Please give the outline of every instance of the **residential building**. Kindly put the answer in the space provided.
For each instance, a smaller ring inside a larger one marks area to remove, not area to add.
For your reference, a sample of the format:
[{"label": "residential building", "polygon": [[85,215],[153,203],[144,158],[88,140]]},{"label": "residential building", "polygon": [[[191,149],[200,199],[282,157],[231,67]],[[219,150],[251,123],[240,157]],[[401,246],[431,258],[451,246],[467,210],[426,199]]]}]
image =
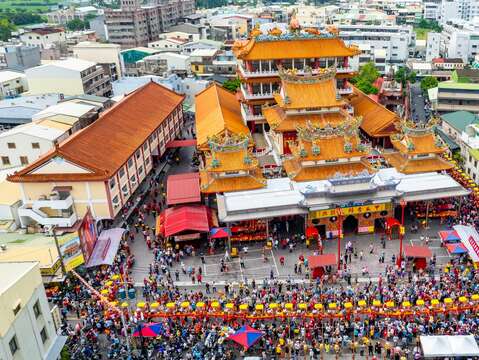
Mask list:
[{"label": "residential building", "polygon": [[459,19],[467,21],[472,20],[474,17],[479,16],[479,5],[477,1],[473,0],[442,0],[441,4],[440,23],[444,25],[451,20],[455,20]]},{"label": "residential building", "polygon": [[0,100],[0,131],[2,131],[23,124],[31,122],[34,115],[49,106],[54,105],[58,102],[60,98],[58,94],[41,94],[43,95],[26,96],[22,96],[8,99]]},{"label": "residential building", "polygon": [[6,44],[0,46],[0,69],[6,68],[12,70],[19,71],[23,71],[29,68],[40,65],[41,59],[40,53],[40,49],[36,46],[31,46],[19,44]]},{"label": "residential building", "polygon": [[58,359],[67,337],[58,335],[55,327],[54,322],[43,284],[38,262],[0,262],[0,308],[0,358],[5,359],[29,359],[33,360]]},{"label": "residential building", "polygon": [[209,50],[214,49],[218,50],[222,49],[224,43],[217,41],[204,39],[200,39],[202,40],[192,41],[187,43],[182,46],[184,55],[185,54],[190,54],[196,50]]},{"label": "residential building", "polygon": [[479,183],[479,123],[476,119],[476,122],[471,124],[467,125],[465,129],[461,135],[461,154],[464,161],[463,167],[466,173],[477,183]]},{"label": "residential building", "polygon": [[27,81],[25,74],[18,72],[8,70],[0,71],[0,99],[16,97],[29,89]]},{"label": "residential building", "polygon": [[443,31],[441,32],[440,45],[440,52],[442,57],[449,58],[461,58],[466,64],[474,60],[475,56],[479,54],[479,24],[477,20],[468,22],[460,20],[451,21],[443,25]]},{"label": "residential building", "polygon": [[448,70],[450,71],[460,69],[464,69],[465,64],[464,63],[462,59],[458,58],[433,58],[432,60],[433,70]]},{"label": "residential building", "polygon": [[106,75],[103,67],[93,62],[74,58],[68,58],[70,59],[54,61],[47,64],[31,68],[26,70],[26,75],[28,80],[29,88],[31,94],[53,93],[59,93],[65,95],[78,95],[85,94],[103,96],[107,97],[112,95],[112,91],[110,77]]},{"label": "residential building", "polygon": [[191,72],[190,56],[169,52],[164,52],[157,54],[148,56],[137,62],[138,76],[149,75],[162,75],[166,73],[175,73],[181,75],[186,75]]},{"label": "residential building", "polygon": [[339,36],[345,43],[349,45],[353,44],[357,46],[366,45],[368,51],[363,53],[357,58],[359,61],[358,67],[370,61],[375,62],[376,66],[380,67],[382,73],[388,73],[391,66],[398,66],[404,64],[414,50],[415,44],[415,33],[410,25],[393,25],[389,26],[383,25],[379,26],[375,25],[362,25],[336,25],[339,32]]},{"label": "residential building", "polygon": [[104,41],[108,41],[108,36],[105,23],[105,17],[104,15],[100,15],[90,20],[89,21],[89,26],[91,30],[95,31],[96,36],[99,40]]},{"label": "residential building", "polygon": [[139,0],[121,0],[121,9],[105,9],[105,22],[107,29],[109,41],[116,44],[120,44],[123,49],[140,46],[146,46],[150,42],[157,40],[160,34],[167,31],[173,25],[177,24],[184,16],[194,13],[194,0],[170,0],[163,2],[158,2],[147,5],[141,6]]},{"label": "residential building", "polygon": [[96,35],[94,30],[78,30],[80,31],[75,31],[67,32],[66,35],[66,43],[68,48],[68,52],[71,57],[72,52],[72,48],[79,43],[84,42],[96,42],[97,40]]},{"label": "residential building", "polygon": [[436,58],[440,57],[440,50],[441,34],[436,32],[435,32],[430,31],[427,35],[426,46],[426,54],[425,58],[426,62],[429,62]]},{"label": "residential building", "polygon": [[64,25],[70,21],[77,19],[84,20],[87,15],[96,15],[100,11],[96,7],[92,6],[77,7],[69,6],[71,7],[55,10],[57,11],[50,12],[46,14],[49,23],[60,25]]},{"label": "residential building", "polygon": [[1,160],[0,167],[8,167],[25,166],[35,161],[40,157],[55,147],[57,143],[61,142],[77,131],[89,125],[98,118],[98,114],[101,108],[99,106],[86,103],[77,103],[68,101],[53,105],[35,114],[32,122],[17,126],[9,130],[0,133],[0,148]]},{"label": "residential building", "polygon": [[218,75],[235,76],[237,69],[237,63],[234,56],[231,52],[223,51],[219,51],[215,49],[199,49],[190,53],[191,71],[198,76],[208,76],[212,74]]},{"label": "residential building", "polygon": [[465,132],[466,128],[470,125],[479,123],[479,119],[477,115],[473,113],[466,111],[460,110],[462,111],[457,111],[446,113],[440,116],[441,122],[440,129],[455,142],[459,145],[461,144],[461,134]]},{"label": "residential building", "polygon": [[221,41],[234,40],[246,37],[251,31],[253,24],[253,17],[250,15],[229,15],[219,15],[210,17],[203,22],[209,29],[209,34],[208,38],[217,41]]},{"label": "residential building", "polygon": [[424,19],[433,21],[437,21],[440,19],[441,15],[441,4],[436,2],[424,2],[424,11],[423,15]]},{"label": "residential building", "polygon": [[[23,207],[18,210],[23,227],[32,222],[44,225],[73,224],[84,215],[89,207],[93,217],[97,219],[112,219],[119,214],[145,178],[153,168],[153,159],[164,154],[167,143],[180,135],[183,122],[183,112],[182,105],[184,97],[151,81],[123,98],[111,108],[100,115],[99,119],[82,131],[60,143],[55,149],[23,169],[8,177],[8,180],[19,184],[22,190]],[[57,198],[49,199],[48,195],[59,185],[69,193],[62,204],[57,204]],[[57,210],[53,213],[48,209]]]},{"label": "residential building", "polygon": [[453,71],[451,76],[451,80],[438,83],[437,103],[435,110],[441,113],[462,110],[479,113],[479,69],[461,69]]},{"label": "residential building", "polygon": [[109,75],[112,81],[116,81],[122,77],[122,60],[120,54],[121,47],[119,45],[87,41],[89,42],[81,42],[73,47],[73,57],[80,59],[94,62],[104,67],[105,73]]},{"label": "residential building", "polygon": [[123,50],[120,54],[123,66],[123,72],[125,76],[138,76],[138,69],[137,62],[143,59],[144,57],[156,54],[160,52],[159,50],[153,48],[143,47],[130,48],[132,49]]},{"label": "residential building", "polygon": [[54,28],[45,27],[41,28],[34,28],[27,31],[20,35],[20,41],[26,45],[31,46],[37,46],[42,50],[50,47],[53,45],[66,42],[66,35],[64,30],[60,28]]}]

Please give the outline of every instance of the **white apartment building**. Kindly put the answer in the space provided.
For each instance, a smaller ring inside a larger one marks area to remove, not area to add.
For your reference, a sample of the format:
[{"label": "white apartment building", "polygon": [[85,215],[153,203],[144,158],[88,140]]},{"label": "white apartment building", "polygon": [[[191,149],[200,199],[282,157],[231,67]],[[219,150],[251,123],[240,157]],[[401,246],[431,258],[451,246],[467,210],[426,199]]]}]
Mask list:
[{"label": "white apartment building", "polygon": [[460,145],[461,149],[461,154],[464,160],[464,168],[466,173],[477,183],[479,183],[479,124],[471,124],[466,127],[465,131],[462,132],[461,137]]},{"label": "white apartment building", "polygon": [[452,20],[460,19],[467,21],[474,19],[474,17],[479,16],[479,2],[476,0],[442,0],[441,4],[440,23],[444,25],[445,24]]},{"label": "white apartment building", "polygon": [[387,72],[391,66],[404,64],[413,50],[415,45],[415,35],[412,26],[406,25],[381,26],[373,25],[337,25],[339,32],[339,36],[344,40],[347,45],[356,44],[364,51],[358,58],[359,66],[371,61],[375,62],[377,67],[381,68],[381,72]]},{"label": "white apartment building", "polygon": [[102,43],[89,41],[85,41],[73,46],[73,56],[76,58],[93,62],[106,66],[110,69],[110,73],[115,80],[121,79],[122,75],[122,59],[120,55],[121,46],[116,44]]},{"label": "white apartment building", "polygon": [[427,34],[426,47],[426,55],[425,60],[428,62],[432,61],[432,59],[440,57],[440,46],[441,34],[436,32],[430,32]]},{"label": "white apartment building", "polygon": [[0,72],[0,99],[7,97],[14,97],[28,90],[28,85],[27,80],[25,74],[18,72],[6,70]]},{"label": "white apartment building", "polygon": [[182,53],[183,51],[183,46],[189,42],[189,40],[184,39],[172,38],[168,38],[166,39],[160,39],[160,40],[148,43],[148,47],[153,48],[159,51],[172,52]]},{"label": "white apartment building", "polygon": [[145,63],[158,61],[159,60],[164,60],[167,72],[172,73],[170,72],[179,73],[189,73],[191,69],[190,56],[176,53],[172,52],[165,52],[162,53],[151,55],[144,58],[140,61]]},{"label": "white apartment building", "polygon": [[440,19],[441,15],[441,5],[440,3],[430,2],[425,2],[424,5],[424,10],[423,17],[427,20],[437,21]]},{"label": "white apartment building", "polygon": [[442,26],[443,28],[440,39],[440,52],[443,57],[450,58],[461,58],[466,64],[473,60],[476,55],[479,54],[479,22],[467,22],[460,20],[456,20]]},{"label": "white apartment building", "polygon": [[0,358],[6,360],[14,360],[27,359],[34,360],[57,359],[66,341],[66,337],[57,334],[43,285],[39,267],[37,262],[0,262],[0,311]]},{"label": "white apartment building", "polygon": [[55,28],[35,28],[20,35],[20,41],[26,45],[31,46],[36,46],[41,48],[39,49],[48,49],[57,44],[66,42],[66,37],[65,33],[63,29]]},{"label": "white apartment building", "polygon": [[77,95],[84,94],[102,96],[108,97],[112,95],[112,90],[110,78],[105,72],[102,66],[98,65],[94,62],[72,58],[68,58],[70,59],[54,61],[47,64],[31,68],[26,70],[29,88],[31,94],[58,93],[66,95]]}]

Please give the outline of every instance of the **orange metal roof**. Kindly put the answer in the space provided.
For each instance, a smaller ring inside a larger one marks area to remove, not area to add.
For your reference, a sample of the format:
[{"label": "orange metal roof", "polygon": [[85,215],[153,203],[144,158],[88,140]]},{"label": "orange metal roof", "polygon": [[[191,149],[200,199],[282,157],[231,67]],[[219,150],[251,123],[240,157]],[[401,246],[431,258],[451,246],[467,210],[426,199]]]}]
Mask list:
[{"label": "orange metal roof", "polygon": [[446,170],[450,169],[454,166],[452,164],[437,156],[430,158],[409,159],[405,156],[398,152],[388,153],[383,154],[384,157],[390,165],[396,168],[400,172],[406,174],[411,174],[425,172],[432,172]]},{"label": "orange metal roof", "polygon": [[[95,180],[107,180],[119,170],[135,152],[173,111],[182,104],[184,97],[155,82],[150,82],[128,95],[111,108],[101,114],[100,118],[87,127],[72,135],[57,147],[27,167],[9,177],[9,181],[18,182],[78,181]],[[60,157],[92,172],[87,174],[31,174],[31,171],[41,166],[54,157]]]},{"label": "orange metal roof", "polygon": [[[444,153],[447,149],[446,145],[439,147],[435,145],[435,134],[425,134],[427,135],[418,136],[406,135],[400,140],[396,140],[391,138],[391,142],[394,147],[395,148],[402,153],[414,155],[412,154]],[[409,150],[407,145],[410,141],[414,146],[414,150]]]},{"label": "orange metal roof", "polygon": [[217,193],[250,190],[262,188],[267,184],[262,176],[261,171],[262,170],[258,169],[253,174],[239,177],[234,177],[220,178],[216,179],[211,176],[208,172],[204,171],[200,171],[201,189],[202,193]]},{"label": "orange metal roof", "polygon": [[[219,172],[232,171],[247,170],[247,171],[256,169],[259,165],[258,160],[245,149],[241,149],[240,151],[234,151],[222,152],[218,151],[211,155],[206,157],[206,170],[209,172]],[[213,167],[210,165],[215,157],[219,162],[219,166]],[[251,164],[246,164],[244,160],[247,155],[252,160]]]},{"label": "orange metal roof", "polygon": [[306,83],[282,81],[282,93],[289,98],[289,102],[285,104],[283,97],[277,93],[274,94],[274,98],[278,105],[286,109],[318,108],[343,106],[344,102],[341,98],[337,99],[337,93],[335,83],[336,79],[332,78],[332,79],[311,83]]},{"label": "orange metal roof", "polygon": [[250,133],[242,118],[240,108],[240,104],[236,98],[235,94],[225,89],[216,83],[214,83],[196,95],[196,126],[197,142],[200,147],[205,146],[209,137],[222,134],[227,131],[233,134],[243,134],[247,135]]},{"label": "orange metal roof", "polygon": [[393,128],[394,123],[399,122],[399,118],[396,114],[370,98],[360,90],[353,86],[353,94],[350,98],[350,103],[354,108],[354,116],[362,116],[363,119],[361,127],[370,137],[381,137],[390,135],[396,132],[394,126]]},{"label": "orange metal roof", "polygon": [[373,172],[365,163],[361,162],[331,164],[313,167],[302,167],[297,158],[283,161],[283,166],[289,177],[293,180],[301,182],[302,181],[308,181],[329,179],[333,177],[338,173],[345,174],[357,174],[365,170]]},{"label": "orange metal roof", "polygon": [[357,47],[347,46],[340,38],[334,37],[332,38],[315,38],[309,39],[305,38],[289,39],[283,39],[264,41],[258,41],[253,38],[247,41],[236,42],[233,49],[237,58],[244,60],[274,60],[279,59],[336,57],[353,56],[358,55],[362,52]]}]

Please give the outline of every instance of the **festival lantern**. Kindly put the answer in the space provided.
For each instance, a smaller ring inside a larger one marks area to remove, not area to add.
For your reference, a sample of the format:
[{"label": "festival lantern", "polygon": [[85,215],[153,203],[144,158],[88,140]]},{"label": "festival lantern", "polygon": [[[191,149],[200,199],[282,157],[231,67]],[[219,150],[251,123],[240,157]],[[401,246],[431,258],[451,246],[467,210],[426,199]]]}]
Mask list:
[{"label": "festival lantern", "polygon": [[146,305],[146,303],[144,302],[138,302],[137,305],[138,309],[139,307],[140,309],[145,307]]},{"label": "festival lantern", "polygon": [[472,295],[471,296],[471,300],[476,301],[478,301],[479,299],[479,294],[474,294]]},{"label": "festival lantern", "polygon": [[466,303],[468,299],[466,299],[468,298],[464,296],[460,296],[458,300],[462,303]]},{"label": "festival lantern", "polygon": [[234,308],[234,304],[232,303],[227,303],[226,305],[225,303],[225,308],[228,310],[233,310]]},{"label": "festival lantern", "polygon": [[351,302],[347,302],[344,304],[344,308],[349,310],[350,309],[354,306],[353,305]]},{"label": "festival lantern", "polygon": [[430,303],[431,303],[432,306],[435,306],[439,305],[439,300],[437,299],[432,299]]},{"label": "festival lantern", "polygon": [[386,307],[388,308],[392,308],[396,306],[395,305],[394,301],[387,301],[386,303]]},{"label": "festival lantern", "polygon": [[157,302],[153,302],[150,306],[150,308],[154,309],[158,308],[160,304]]},{"label": "festival lantern", "polygon": [[411,307],[411,303],[408,301],[404,301],[403,303],[402,301],[402,306],[406,308]]},{"label": "festival lantern", "polygon": [[99,292],[103,295],[108,295],[109,294],[109,290],[107,289],[103,289]]},{"label": "festival lantern", "polygon": [[274,310],[276,310],[277,309],[279,305],[276,303],[271,303],[268,305],[269,309]]},{"label": "festival lantern", "polygon": [[175,309],[176,305],[174,302],[169,302],[166,304],[166,308],[170,310],[171,310]]},{"label": "festival lantern", "polygon": [[187,301],[185,301],[180,304],[181,308],[186,309],[190,307],[190,303]]},{"label": "festival lantern", "polygon": [[373,306],[375,307],[379,307],[381,306],[381,302],[378,300],[373,300]]},{"label": "festival lantern", "polygon": [[218,301],[214,301],[211,303],[211,307],[216,310],[220,307],[220,305]]},{"label": "festival lantern", "polygon": [[129,305],[128,302],[124,301],[126,302],[122,302],[120,306],[123,308],[128,308]]},{"label": "festival lantern", "polygon": [[298,308],[301,310],[307,310],[308,304],[304,303],[300,303],[299,305],[298,303]]},{"label": "festival lantern", "polygon": [[256,304],[255,306],[255,310],[258,311],[263,311],[264,309],[264,305],[262,304]]},{"label": "festival lantern", "polygon": [[317,303],[314,305],[314,309],[317,310],[321,310],[323,309],[323,305],[321,303]]},{"label": "festival lantern", "polygon": [[247,311],[248,309],[248,304],[240,304],[239,307],[240,310],[243,311]]},{"label": "festival lantern", "polygon": [[444,301],[444,304],[449,305],[451,305],[453,302],[454,301],[450,298],[446,298],[442,301]]},{"label": "festival lantern", "polygon": [[108,287],[110,287],[113,283],[114,282],[110,280],[106,282],[105,281],[105,286]]},{"label": "festival lantern", "polygon": [[329,309],[332,310],[337,309],[337,303],[335,302],[331,303],[329,303],[328,306]]},{"label": "festival lantern", "polygon": [[116,281],[120,279],[120,275],[116,274],[115,274],[111,276],[111,280]]},{"label": "festival lantern", "polygon": [[358,302],[358,306],[363,307],[365,307],[367,304],[365,300],[359,300]]},{"label": "festival lantern", "polygon": [[284,307],[285,307],[286,310],[292,311],[294,306],[293,305],[292,303],[286,303]]}]

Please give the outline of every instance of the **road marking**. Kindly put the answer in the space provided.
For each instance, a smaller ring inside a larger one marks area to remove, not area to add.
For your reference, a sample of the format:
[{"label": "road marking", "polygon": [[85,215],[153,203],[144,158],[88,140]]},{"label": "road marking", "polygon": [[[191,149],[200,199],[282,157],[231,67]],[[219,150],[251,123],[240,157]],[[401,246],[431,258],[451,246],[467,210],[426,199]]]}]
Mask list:
[{"label": "road marking", "polygon": [[[223,275],[234,274],[242,271],[240,270],[229,270],[226,272],[212,273],[209,275],[208,275],[209,277],[214,276]],[[261,266],[263,267],[247,268],[245,269],[245,273],[247,273],[250,271],[255,270],[268,269],[271,267],[267,266]]]},{"label": "road marking", "polygon": [[276,270],[277,276],[281,275],[279,274],[279,270],[276,262],[274,254],[272,248],[271,251],[270,249],[273,260],[274,265]]}]

